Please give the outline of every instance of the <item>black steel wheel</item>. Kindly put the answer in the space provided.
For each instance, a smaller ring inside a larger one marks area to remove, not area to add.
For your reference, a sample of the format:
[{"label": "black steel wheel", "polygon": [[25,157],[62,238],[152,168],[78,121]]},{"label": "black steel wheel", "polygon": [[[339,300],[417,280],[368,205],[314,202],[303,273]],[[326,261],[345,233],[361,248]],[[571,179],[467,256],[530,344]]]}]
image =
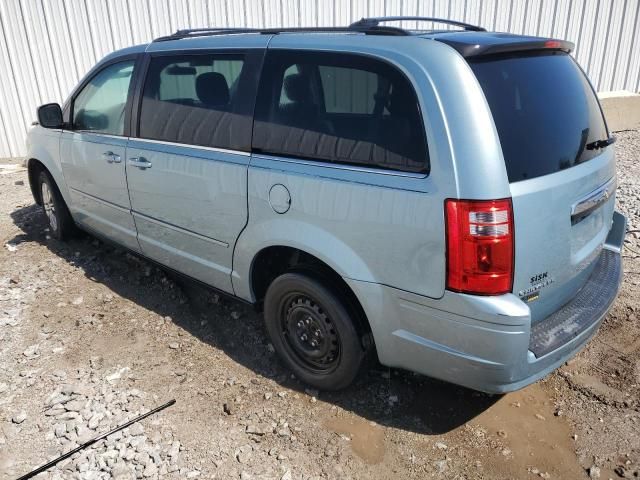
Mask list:
[{"label": "black steel wheel", "polygon": [[353,322],[342,300],[314,278],[301,273],[286,273],[275,279],[266,292],[264,313],[267,330],[276,350],[284,362],[294,373],[297,377],[306,383],[322,390],[336,390],[347,387],[355,378],[360,368],[365,353],[360,343],[359,337]]}]

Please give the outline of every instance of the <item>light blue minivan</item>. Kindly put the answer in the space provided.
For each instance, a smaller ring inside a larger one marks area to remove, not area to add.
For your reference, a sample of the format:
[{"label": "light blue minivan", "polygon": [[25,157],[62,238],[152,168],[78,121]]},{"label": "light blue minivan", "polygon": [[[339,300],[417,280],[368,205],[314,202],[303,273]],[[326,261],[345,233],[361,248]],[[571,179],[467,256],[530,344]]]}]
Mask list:
[{"label": "light blue minivan", "polygon": [[[33,196],[46,212],[53,237],[67,239],[76,226],[264,310],[267,334],[282,360],[300,380],[322,390],[348,387],[371,355],[384,365],[407,369],[486,392],[509,392],[538,380],[574,355],[595,333],[615,298],[621,282],[621,251],[626,219],[614,209],[616,177],[613,143],[593,88],[570,54],[573,45],[566,41],[490,32],[476,26],[440,19],[390,17],[366,19],[344,28],[186,30],[108,55],[87,74],[63,105],[44,104],[28,137],[28,170]],[[445,25],[445,30],[407,30],[385,24],[396,20],[429,21]]]}]

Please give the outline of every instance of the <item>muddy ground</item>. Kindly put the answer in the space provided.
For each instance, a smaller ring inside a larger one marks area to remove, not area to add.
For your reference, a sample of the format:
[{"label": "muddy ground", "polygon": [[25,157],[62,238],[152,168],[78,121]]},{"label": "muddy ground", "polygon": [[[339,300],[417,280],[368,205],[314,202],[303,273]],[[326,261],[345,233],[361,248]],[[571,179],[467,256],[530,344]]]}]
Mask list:
[{"label": "muddy ground", "polygon": [[[624,288],[596,338],[576,358],[544,380],[521,391],[503,396],[489,396],[406,372],[375,366],[347,391],[328,394],[307,390],[280,365],[265,337],[261,317],[249,307],[175,279],[154,266],[85,235],[63,244],[48,237],[43,214],[32,202],[25,171],[3,165],[0,174],[0,479],[14,478],[97,434],[175,397],[177,404],[44,473],[41,478],[148,478],[337,479],[444,478],[529,479],[638,478],[640,464],[640,233],[626,236]],[[630,229],[640,229],[640,133],[628,132],[619,134],[619,206],[630,217]]]}]

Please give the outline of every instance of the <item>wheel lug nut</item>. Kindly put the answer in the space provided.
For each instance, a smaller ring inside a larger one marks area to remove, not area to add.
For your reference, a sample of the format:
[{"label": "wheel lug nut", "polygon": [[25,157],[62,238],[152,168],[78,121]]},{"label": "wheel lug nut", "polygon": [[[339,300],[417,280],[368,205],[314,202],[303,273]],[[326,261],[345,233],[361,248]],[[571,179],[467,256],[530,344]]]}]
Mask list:
[{"label": "wheel lug nut", "polygon": [[312,340],[310,343],[312,347],[316,347],[318,346],[318,342],[316,340]]},{"label": "wheel lug nut", "polygon": [[304,334],[302,334],[300,338],[303,342],[307,341],[308,337],[306,333]]},{"label": "wheel lug nut", "polygon": [[305,325],[304,324],[301,319],[300,321],[298,321],[297,325],[300,329],[301,328]]}]

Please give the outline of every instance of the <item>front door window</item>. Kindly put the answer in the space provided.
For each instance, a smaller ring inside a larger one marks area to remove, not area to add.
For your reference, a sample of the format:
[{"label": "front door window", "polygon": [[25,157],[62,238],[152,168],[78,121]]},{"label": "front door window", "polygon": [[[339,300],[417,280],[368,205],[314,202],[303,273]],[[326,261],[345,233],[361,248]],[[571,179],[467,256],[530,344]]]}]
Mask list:
[{"label": "front door window", "polygon": [[107,67],[94,76],[76,97],[74,104],[73,129],[113,135],[124,135],[125,109],[135,61],[131,60],[113,64]]}]

